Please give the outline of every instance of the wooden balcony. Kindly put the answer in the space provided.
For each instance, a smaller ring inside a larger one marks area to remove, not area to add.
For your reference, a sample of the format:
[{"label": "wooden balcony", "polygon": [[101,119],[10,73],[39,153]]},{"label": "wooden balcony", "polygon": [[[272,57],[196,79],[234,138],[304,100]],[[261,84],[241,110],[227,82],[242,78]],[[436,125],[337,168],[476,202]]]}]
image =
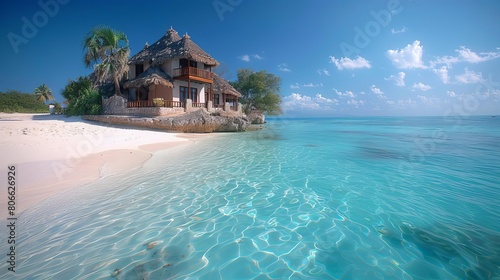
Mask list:
[{"label": "wooden balcony", "polygon": [[174,79],[185,80],[190,80],[197,81],[205,83],[209,83],[212,84],[213,82],[213,74],[212,72],[197,68],[193,67],[185,67],[181,68],[177,68],[173,70],[173,77]]}]

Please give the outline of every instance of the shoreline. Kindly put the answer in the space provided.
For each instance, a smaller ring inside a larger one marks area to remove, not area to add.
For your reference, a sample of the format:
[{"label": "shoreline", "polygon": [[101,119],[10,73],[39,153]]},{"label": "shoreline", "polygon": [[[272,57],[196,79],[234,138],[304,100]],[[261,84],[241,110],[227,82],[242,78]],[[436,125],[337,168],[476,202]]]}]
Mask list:
[{"label": "shoreline", "polygon": [[[110,175],[123,173],[140,167],[153,156],[155,152],[193,143],[206,136],[167,132],[133,128],[125,128],[121,126],[103,125],[76,117],[68,117],[59,115],[37,114],[0,113],[0,146],[2,156],[0,160],[0,179],[7,183],[7,168],[11,165],[16,165],[16,217],[26,210],[47,199],[62,192],[94,182]],[[0,196],[0,205],[7,205],[7,193]],[[6,220],[8,212],[3,209],[0,213],[0,220]]]}]

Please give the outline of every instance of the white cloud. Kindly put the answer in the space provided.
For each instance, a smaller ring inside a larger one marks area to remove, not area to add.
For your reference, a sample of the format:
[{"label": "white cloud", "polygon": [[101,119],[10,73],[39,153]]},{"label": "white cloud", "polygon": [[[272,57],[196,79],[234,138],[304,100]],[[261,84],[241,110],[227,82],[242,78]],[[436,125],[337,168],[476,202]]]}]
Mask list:
[{"label": "white cloud", "polygon": [[397,104],[401,107],[406,107],[411,106],[409,107],[414,107],[416,106],[416,102],[410,98],[406,99],[402,99],[398,100]]},{"label": "white cloud", "polygon": [[353,98],[357,96],[351,91],[342,92],[335,89],[333,89],[335,93],[339,96],[344,97],[348,97]]},{"label": "white cloud", "polygon": [[427,91],[431,89],[432,87],[430,85],[426,85],[420,82],[418,84],[416,83],[413,84],[412,88],[415,90]]},{"label": "white cloud", "polygon": [[265,59],[263,57],[257,54],[250,55],[246,54],[243,55],[238,57],[241,60],[246,62],[250,62],[252,57],[253,58],[259,60]]},{"label": "white cloud", "polygon": [[303,87],[321,87],[324,85],[321,83],[317,84],[309,83],[308,84],[304,84]]},{"label": "white cloud", "polygon": [[246,54],[239,57],[239,59],[243,60],[241,61],[249,62],[250,60],[250,56]]},{"label": "white cloud", "polygon": [[331,99],[323,97],[320,93],[316,94],[315,99],[317,101],[329,103],[338,103],[339,101],[335,99]]},{"label": "white cloud", "polygon": [[439,105],[440,101],[440,99],[439,98],[423,96],[421,95],[417,95],[417,98],[422,102],[428,106],[432,106],[434,107]]},{"label": "white cloud", "polygon": [[327,98],[318,93],[313,97],[305,95],[298,93],[293,93],[283,98],[283,108],[285,111],[288,110],[306,109],[315,110],[330,110],[333,108],[330,106],[338,104],[339,100]]},{"label": "white cloud", "polygon": [[252,55],[253,58],[260,60],[265,59],[263,57],[257,54]]},{"label": "white cloud", "polygon": [[318,69],[317,72],[320,76],[321,75],[330,76],[330,75],[329,71],[325,68],[321,69]]},{"label": "white cloud", "polygon": [[403,69],[420,68],[427,68],[423,65],[422,60],[423,48],[420,44],[421,41],[415,40],[412,45],[408,44],[405,48],[398,50],[388,50],[386,54],[387,56],[397,68]]},{"label": "white cloud", "polygon": [[291,72],[291,70],[289,69],[287,64],[285,63],[280,64],[278,65],[278,69],[281,71],[287,72]]},{"label": "white cloud", "polygon": [[416,102],[410,98],[406,99],[400,99],[396,101],[388,100],[387,99],[386,103],[392,106],[400,109],[404,109],[410,107],[416,107]]},{"label": "white cloud", "polygon": [[348,57],[343,57],[337,60],[334,56],[330,56],[330,59],[332,63],[334,63],[338,70],[349,69],[370,68],[371,68],[371,65],[369,61],[362,57],[358,56],[354,59],[346,58]]},{"label": "white cloud", "polygon": [[460,46],[460,49],[456,50],[456,52],[458,52],[460,58],[465,61],[472,63],[477,63],[490,60],[495,59],[500,57],[500,52],[485,52],[478,54],[472,51],[464,46]]},{"label": "white cloud", "polygon": [[373,93],[377,95],[383,95],[384,93],[378,88],[374,85],[372,85],[371,88],[370,88]]},{"label": "white cloud", "polygon": [[430,62],[432,67],[439,64],[446,64],[450,69],[453,64],[461,62],[477,63],[495,59],[500,57],[500,51],[488,52],[483,52],[479,53],[479,54],[464,46],[460,46],[460,48],[454,51],[459,54],[456,56],[446,56],[438,57],[434,60]]},{"label": "white cloud", "polygon": [[362,106],[366,103],[365,102],[364,100],[358,100],[352,99],[347,101],[347,104],[352,105],[356,108],[360,107],[358,106]]},{"label": "white cloud", "polygon": [[385,80],[389,80],[394,81],[395,85],[401,87],[405,86],[405,80],[404,82],[405,74],[404,72],[400,72],[396,75],[398,76],[392,75],[391,74],[389,78],[385,78]]},{"label": "white cloud", "polygon": [[457,96],[455,95],[457,94],[453,91],[447,91],[448,96],[453,97]]},{"label": "white cloud", "polygon": [[451,65],[457,63],[461,60],[457,57],[449,56],[442,56],[444,57],[439,57],[434,60],[430,62],[431,67],[434,67],[435,65],[442,64],[446,64],[447,67],[450,68],[453,66]]},{"label": "white cloud", "polygon": [[306,108],[311,109],[315,109],[319,108],[319,104],[313,101],[311,97],[310,96],[302,95],[298,93],[293,93],[283,98],[283,108],[284,110],[293,109],[302,109]]},{"label": "white cloud", "polygon": [[432,69],[432,70],[441,80],[444,84],[448,84],[450,81],[449,77],[448,72],[447,66],[442,66],[441,68],[437,69]]},{"label": "white cloud", "polygon": [[467,84],[474,83],[479,83],[484,81],[484,80],[481,73],[477,73],[473,71],[468,70],[468,68],[465,68],[465,73],[460,75],[456,75],[455,78],[459,83]]},{"label": "white cloud", "polygon": [[302,87],[309,88],[319,87],[323,87],[324,86],[323,83],[316,83],[318,84],[309,83],[301,85],[298,84],[300,83],[294,83],[296,84],[291,84],[290,87],[292,89],[298,89]]},{"label": "white cloud", "polygon": [[391,33],[394,34],[403,33],[407,31],[407,29],[404,25],[401,29],[397,29],[393,28],[391,29]]}]

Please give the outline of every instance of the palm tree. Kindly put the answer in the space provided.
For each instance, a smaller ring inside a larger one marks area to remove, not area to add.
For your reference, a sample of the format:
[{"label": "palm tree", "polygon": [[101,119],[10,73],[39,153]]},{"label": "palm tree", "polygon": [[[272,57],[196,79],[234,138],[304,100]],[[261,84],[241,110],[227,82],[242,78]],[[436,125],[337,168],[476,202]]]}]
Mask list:
[{"label": "palm tree", "polygon": [[87,68],[93,66],[98,84],[110,78],[113,80],[115,91],[115,95],[120,95],[121,93],[119,81],[128,73],[128,60],[130,52],[126,35],[122,32],[114,30],[108,27],[96,27],[84,37],[84,50],[86,50],[84,57],[84,62]]},{"label": "palm tree", "polygon": [[34,93],[38,101],[44,102],[48,100],[55,100],[53,96],[52,95],[52,90],[45,84],[43,84],[36,88],[35,87]]}]

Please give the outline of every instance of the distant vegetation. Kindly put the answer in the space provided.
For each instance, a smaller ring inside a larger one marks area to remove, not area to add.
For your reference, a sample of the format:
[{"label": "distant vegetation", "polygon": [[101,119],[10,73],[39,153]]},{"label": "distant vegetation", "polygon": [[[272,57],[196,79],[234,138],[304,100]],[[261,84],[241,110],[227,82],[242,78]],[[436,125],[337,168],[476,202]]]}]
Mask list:
[{"label": "distant vegetation", "polygon": [[0,92],[0,112],[13,113],[15,112],[20,113],[48,113],[49,111],[48,106],[42,102],[38,100],[37,96],[33,94],[23,93],[16,91],[11,90],[6,92]]}]

